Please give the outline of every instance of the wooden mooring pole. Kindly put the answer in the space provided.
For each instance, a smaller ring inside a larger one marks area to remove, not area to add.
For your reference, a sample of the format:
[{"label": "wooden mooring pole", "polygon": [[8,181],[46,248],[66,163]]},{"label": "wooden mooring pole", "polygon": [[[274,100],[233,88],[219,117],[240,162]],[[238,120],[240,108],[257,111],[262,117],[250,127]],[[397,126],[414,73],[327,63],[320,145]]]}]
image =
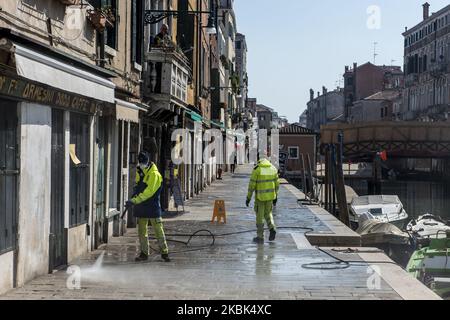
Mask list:
[{"label": "wooden mooring pole", "polygon": [[328,144],[325,148],[325,168],[324,183],[323,188],[325,196],[324,203],[324,207],[328,212],[329,208],[329,177],[330,179],[329,170],[329,165],[330,167],[329,158],[329,147]]},{"label": "wooden mooring pole", "polygon": [[307,195],[307,189],[306,178],[306,174],[305,169],[306,171],[304,156],[305,155],[301,154],[302,168],[302,186],[303,190],[302,190],[305,196],[305,200],[307,200],[308,196]]},{"label": "wooden mooring pole", "polygon": [[345,187],[344,175],[343,170],[343,157],[342,142],[337,147],[338,151],[337,152],[336,181],[337,182],[336,191],[339,209],[339,217],[342,223],[350,227],[349,213],[346,194]]}]

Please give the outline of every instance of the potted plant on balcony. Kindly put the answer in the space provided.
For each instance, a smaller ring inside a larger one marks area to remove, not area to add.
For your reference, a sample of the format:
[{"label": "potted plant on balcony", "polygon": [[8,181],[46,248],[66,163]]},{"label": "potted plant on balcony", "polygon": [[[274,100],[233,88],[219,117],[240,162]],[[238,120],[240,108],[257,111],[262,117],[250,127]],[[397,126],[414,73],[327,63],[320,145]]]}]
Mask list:
[{"label": "potted plant on balcony", "polygon": [[81,0],[59,0],[62,4],[69,5],[79,5],[81,2]]},{"label": "potted plant on balcony", "polygon": [[240,95],[240,78],[238,74],[237,73],[233,73],[230,77],[231,85],[233,92],[238,95],[239,93]]},{"label": "potted plant on balcony", "polygon": [[115,18],[115,13],[111,6],[104,6],[101,8],[97,8],[92,10],[88,10],[87,12],[89,21],[91,22],[94,28],[100,32],[103,32],[107,27],[111,28],[114,26]]},{"label": "potted plant on balcony", "polygon": [[106,5],[108,6],[103,6],[101,9],[102,13],[106,16],[108,27],[113,27],[116,20],[116,13],[114,9],[113,9],[111,5]]},{"label": "potted plant on balcony", "polygon": [[229,64],[228,60],[225,55],[221,55],[220,58],[221,62],[225,69],[226,70],[230,69],[229,68]]}]

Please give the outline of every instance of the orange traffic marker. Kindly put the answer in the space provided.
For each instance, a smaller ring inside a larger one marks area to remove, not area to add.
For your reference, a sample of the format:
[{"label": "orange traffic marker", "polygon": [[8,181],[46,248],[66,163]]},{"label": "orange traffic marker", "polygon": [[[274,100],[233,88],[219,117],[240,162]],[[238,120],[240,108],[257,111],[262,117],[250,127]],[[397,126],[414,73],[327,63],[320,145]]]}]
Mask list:
[{"label": "orange traffic marker", "polygon": [[216,200],[215,202],[214,211],[211,223],[214,223],[216,219],[217,221],[217,223],[221,223],[222,219],[223,220],[222,224],[226,224],[226,216],[225,201],[223,200]]}]

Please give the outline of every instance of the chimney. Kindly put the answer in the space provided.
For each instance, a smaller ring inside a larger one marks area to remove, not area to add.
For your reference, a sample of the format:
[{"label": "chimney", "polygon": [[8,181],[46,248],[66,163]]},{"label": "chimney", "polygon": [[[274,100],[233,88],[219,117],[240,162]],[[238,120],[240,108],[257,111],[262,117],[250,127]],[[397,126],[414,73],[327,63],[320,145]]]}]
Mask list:
[{"label": "chimney", "polygon": [[321,97],[320,96],[320,92],[318,90],[317,94],[317,98]]},{"label": "chimney", "polygon": [[358,65],[356,64],[358,63],[353,63],[353,70],[355,73]]},{"label": "chimney", "polygon": [[429,18],[429,13],[430,5],[427,1],[424,5],[423,3],[423,19],[425,20]]},{"label": "chimney", "polygon": [[345,66],[345,72],[347,73],[349,70],[349,66]]},{"label": "chimney", "polygon": [[327,93],[327,88],[324,86],[322,87],[323,95],[326,95]]},{"label": "chimney", "polygon": [[312,89],[310,89],[310,101],[314,100],[314,90]]}]

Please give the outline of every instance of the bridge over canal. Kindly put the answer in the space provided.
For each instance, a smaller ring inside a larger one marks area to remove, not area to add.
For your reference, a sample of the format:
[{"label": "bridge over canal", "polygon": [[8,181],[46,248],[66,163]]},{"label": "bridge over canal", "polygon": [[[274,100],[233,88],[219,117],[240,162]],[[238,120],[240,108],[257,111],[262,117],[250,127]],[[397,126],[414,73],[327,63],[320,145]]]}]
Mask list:
[{"label": "bridge over canal", "polygon": [[372,161],[376,153],[385,150],[390,158],[425,158],[450,159],[450,122],[383,122],[375,122],[355,124],[333,124],[321,127],[321,149],[328,144],[339,144],[339,133],[343,133],[343,152],[346,159],[353,161]]}]

